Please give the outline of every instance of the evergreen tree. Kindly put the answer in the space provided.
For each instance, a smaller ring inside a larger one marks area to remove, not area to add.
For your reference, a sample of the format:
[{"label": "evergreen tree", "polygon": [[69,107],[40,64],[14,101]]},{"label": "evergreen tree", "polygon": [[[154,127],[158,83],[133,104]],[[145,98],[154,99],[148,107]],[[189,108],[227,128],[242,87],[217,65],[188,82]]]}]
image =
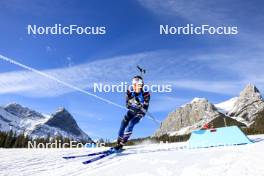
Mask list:
[{"label": "evergreen tree", "polygon": [[10,148],[12,145],[13,136],[13,132],[14,131],[10,130],[5,140],[4,145],[3,147],[6,148]]}]

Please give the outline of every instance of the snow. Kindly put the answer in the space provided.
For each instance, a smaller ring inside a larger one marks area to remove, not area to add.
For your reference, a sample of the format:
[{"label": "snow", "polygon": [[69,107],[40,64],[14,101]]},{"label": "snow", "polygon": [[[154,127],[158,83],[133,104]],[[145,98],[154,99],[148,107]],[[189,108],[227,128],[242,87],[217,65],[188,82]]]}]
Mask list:
[{"label": "snow", "polygon": [[224,113],[225,114],[226,112],[230,112],[234,107],[235,104],[238,99],[238,97],[233,97],[235,98],[232,98],[226,101],[216,104],[215,103],[215,107],[217,107],[219,111]]},{"label": "snow", "polygon": [[263,150],[264,144],[264,135],[249,136],[257,141],[259,141],[252,144],[236,146],[208,148],[204,149],[190,149],[184,148],[186,143],[157,144],[139,145],[130,147],[122,153],[110,156],[87,166],[81,163],[88,158],[79,158],[68,160],[63,159],[62,156],[83,154],[105,149],[104,148],[90,149],[0,149],[0,175],[10,176],[15,175],[23,176],[26,175],[42,176],[51,175],[57,176],[68,175],[73,176],[77,175],[102,176],[114,176],[118,175],[127,176],[173,176],[177,175],[182,176],[207,176],[211,175],[220,176],[260,176],[264,174],[263,162],[264,154]]},{"label": "snow", "polygon": [[8,131],[10,130],[10,126],[15,127],[15,129],[20,122],[20,119],[18,117],[11,114],[7,112],[1,107],[0,108],[0,126],[2,131]]},{"label": "snow", "polygon": [[191,101],[180,106],[181,107],[183,108],[184,107],[187,105],[200,102],[207,101],[209,101],[205,98],[202,98],[196,97],[191,100]]},{"label": "snow", "polygon": [[191,129],[192,130],[196,128],[193,126],[186,126],[188,127],[184,127],[177,131],[169,132],[168,131],[169,136],[182,135],[190,133]]},{"label": "snow", "polygon": [[[215,106],[218,110],[220,112],[226,115],[227,115],[231,112],[234,111],[234,107],[235,108],[238,108],[236,107],[235,107],[235,103],[238,101],[239,97],[236,97],[232,98],[228,100],[221,103],[215,104]],[[248,121],[241,117],[237,116],[230,116],[231,118],[243,123],[247,126],[250,126],[250,123]],[[235,110],[235,111],[239,111],[237,110]]]},{"label": "snow", "polygon": [[191,101],[191,104],[197,102],[203,101],[207,101],[208,100],[204,98],[200,98],[196,97]]},{"label": "snow", "polygon": [[4,108],[0,107],[0,116],[5,119],[4,120],[0,118],[0,127],[1,131],[5,131],[14,130],[19,133],[25,131],[26,135],[27,134],[34,130],[36,126],[37,126],[46,122],[50,117],[48,116],[45,118],[38,118],[34,119],[28,118],[20,118],[6,111]]}]

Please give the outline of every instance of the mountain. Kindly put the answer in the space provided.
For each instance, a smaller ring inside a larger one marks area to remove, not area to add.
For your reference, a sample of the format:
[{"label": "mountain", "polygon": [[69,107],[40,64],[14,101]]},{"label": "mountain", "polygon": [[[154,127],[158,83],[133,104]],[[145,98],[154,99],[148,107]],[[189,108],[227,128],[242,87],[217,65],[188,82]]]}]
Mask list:
[{"label": "mountain", "polygon": [[184,105],[175,111],[169,114],[167,118],[163,121],[159,129],[155,132],[154,136],[160,136],[165,134],[172,135],[178,135],[187,134],[191,132],[193,130],[202,128],[204,124],[208,123],[213,124],[214,127],[222,127],[226,125],[234,125],[243,126],[244,124],[224,115],[223,113],[219,112],[217,108],[211,103],[206,99],[202,98],[196,98],[191,101],[191,102]]},{"label": "mountain", "polygon": [[44,137],[50,136],[51,137],[61,136],[70,138],[76,140],[83,140],[92,141],[90,137],[86,133],[81,130],[73,117],[65,108],[61,108],[56,112],[50,116],[47,116],[16,103],[12,103],[0,108],[0,131],[7,131],[12,130],[18,133],[23,133],[27,134],[33,138]]},{"label": "mountain", "polygon": [[[264,102],[262,96],[260,92],[255,85],[251,84],[248,84],[241,92],[239,96],[235,100],[233,104],[230,104],[229,108],[225,110],[227,115],[237,120],[246,124],[249,128],[253,128],[257,130],[262,129],[263,129],[264,125]],[[223,106],[219,105],[218,108],[223,109]]]},{"label": "mountain", "polygon": [[26,107],[23,107],[19,104],[15,103],[11,103],[7,105],[4,108],[6,111],[20,118],[25,119],[43,119],[46,117],[42,115],[42,114],[30,109]]},{"label": "mountain", "polygon": [[262,96],[260,92],[254,84],[248,84],[240,93],[239,97],[235,97],[223,102],[214,105],[206,99],[202,98],[195,98],[189,103],[170,113],[166,119],[162,123],[159,129],[155,132],[154,136],[160,136],[165,134],[172,135],[178,135],[187,134],[191,132],[192,130],[201,128],[205,123],[210,123],[214,125],[214,127],[218,127],[234,125],[242,126],[246,127],[255,131],[263,131],[264,127],[264,102]]},{"label": "mountain", "polygon": [[60,135],[65,136],[78,140],[86,140],[90,141],[91,139],[89,136],[80,129],[73,117],[65,108],[60,108],[57,112],[51,115],[51,116],[44,124],[38,125],[36,127],[32,132],[31,134],[35,136],[45,136],[48,132],[49,134],[50,135],[55,136]]},{"label": "mountain", "polygon": [[232,98],[226,101],[216,104],[215,103],[215,107],[217,107],[219,111],[225,114],[233,109],[234,105],[238,99],[238,97],[233,97],[235,98]]}]

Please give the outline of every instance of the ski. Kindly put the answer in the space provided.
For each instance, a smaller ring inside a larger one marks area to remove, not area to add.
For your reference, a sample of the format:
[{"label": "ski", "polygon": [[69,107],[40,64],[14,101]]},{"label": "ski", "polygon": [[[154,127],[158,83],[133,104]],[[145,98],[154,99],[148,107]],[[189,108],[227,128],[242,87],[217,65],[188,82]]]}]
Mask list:
[{"label": "ski", "polygon": [[89,164],[93,162],[97,161],[113,154],[115,154],[120,153],[124,151],[123,149],[121,150],[116,151],[112,149],[112,151],[110,148],[110,150],[101,155],[85,161],[81,163],[85,164]]},{"label": "ski", "polygon": [[62,158],[67,159],[72,159],[82,157],[94,156],[103,154],[107,153],[112,150],[113,150],[111,147],[110,149],[99,152],[92,153],[81,155],[69,156],[65,156]]}]

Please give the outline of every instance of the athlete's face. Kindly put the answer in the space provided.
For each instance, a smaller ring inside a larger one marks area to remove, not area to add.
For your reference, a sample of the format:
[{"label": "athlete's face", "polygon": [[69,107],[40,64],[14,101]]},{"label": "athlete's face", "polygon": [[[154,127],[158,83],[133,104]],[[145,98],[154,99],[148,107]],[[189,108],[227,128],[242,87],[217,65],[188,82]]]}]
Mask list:
[{"label": "athlete's face", "polygon": [[142,84],[139,84],[135,83],[134,85],[133,83],[133,88],[134,92],[139,93],[140,92],[142,88]]},{"label": "athlete's face", "polygon": [[143,86],[143,80],[138,78],[134,78],[132,81],[133,89],[134,92],[139,93],[141,90]]}]

